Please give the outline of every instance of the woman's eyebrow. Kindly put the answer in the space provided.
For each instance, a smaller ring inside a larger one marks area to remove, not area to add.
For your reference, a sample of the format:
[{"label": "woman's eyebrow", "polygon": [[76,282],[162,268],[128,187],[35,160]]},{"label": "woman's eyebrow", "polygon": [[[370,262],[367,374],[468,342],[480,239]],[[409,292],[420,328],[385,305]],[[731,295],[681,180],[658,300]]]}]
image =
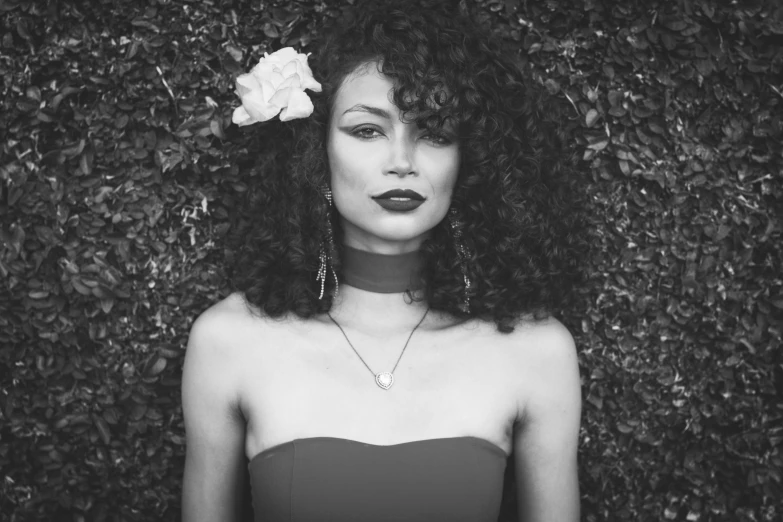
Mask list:
[{"label": "woman's eyebrow", "polygon": [[389,112],[383,109],[375,107],[362,104],[357,104],[344,111],[343,115],[350,112],[366,112],[387,119],[391,119],[391,116]]}]

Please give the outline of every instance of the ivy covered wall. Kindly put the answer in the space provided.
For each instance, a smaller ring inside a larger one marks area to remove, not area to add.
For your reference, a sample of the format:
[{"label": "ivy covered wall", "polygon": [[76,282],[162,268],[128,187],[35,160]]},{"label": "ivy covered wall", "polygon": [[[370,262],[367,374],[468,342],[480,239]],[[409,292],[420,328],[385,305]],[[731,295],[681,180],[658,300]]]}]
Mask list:
[{"label": "ivy covered wall", "polygon": [[[179,521],[184,438],[179,390],[186,337],[196,315],[227,294],[225,259],[232,254],[226,238],[249,184],[244,136],[231,122],[234,76],[249,69],[264,52],[291,45],[305,51],[326,18],[350,16],[354,1],[167,0],[115,1],[0,0],[0,489],[0,512],[4,521]],[[777,2],[698,0],[462,0],[480,22],[499,35],[520,64],[569,108],[601,255],[591,262],[591,283],[564,321],[573,332],[580,354],[584,403],[579,456],[583,520],[780,521],[783,424],[783,285],[781,278],[783,43],[783,10]]]}]

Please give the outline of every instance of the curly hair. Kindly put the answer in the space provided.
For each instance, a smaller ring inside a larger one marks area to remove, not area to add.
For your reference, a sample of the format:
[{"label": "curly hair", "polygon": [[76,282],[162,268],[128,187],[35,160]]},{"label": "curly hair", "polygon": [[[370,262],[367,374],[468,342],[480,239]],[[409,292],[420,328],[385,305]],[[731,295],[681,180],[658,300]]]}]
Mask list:
[{"label": "curly hair", "polygon": [[[423,297],[431,307],[460,317],[471,316],[494,321],[499,331],[510,332],[522,314],[540,320],[567,307],[574,290],[585,280],[584,263],[587,250],[585,208],[561,109],[539,84],[529,78],[465,12],[453,12],[444,2],[372,2],[353,19],[335,23],[313,47],[317,51],[309,60],[315,77],[323,86],[321,94],[311,94],[315,108],[311,118],[267,125],[267,138],[255,137],[258,156],[248,197],[247,222],[233,232],[237,247],[230,278],[233,289],[243,293],[246,301],[273,318],[292,312],[304,318],[330,310],[334,282],[328,279],[324,299],[318,300],[320,286],[315,281],[327,219],[332,223],[337,244],[343,239],[338,218],[318,188],[330,182],[326,146],[328,123],[335,96],[343,80],[360,66],[374,65],[393,82],[393,100],[406,121],[415,121],[419,127],[438,128],[451,119],[457,130],[462,161],[451,203],[460,212],[471,283],[469,312],[460,311],[464,284],[454,241],[445,218],[422,244],[427,285]],[[340,269],[338,252],[331,252],[336,272]]]}]

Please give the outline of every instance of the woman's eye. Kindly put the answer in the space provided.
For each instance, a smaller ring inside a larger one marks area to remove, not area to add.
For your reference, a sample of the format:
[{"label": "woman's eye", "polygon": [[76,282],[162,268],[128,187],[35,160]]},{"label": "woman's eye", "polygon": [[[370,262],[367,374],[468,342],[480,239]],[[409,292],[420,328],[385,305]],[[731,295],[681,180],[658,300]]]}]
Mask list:
[{"label": "woman's eye", "polygon": [[426,139],[432,142],[437,145],[448,145],[452,143],[452,140],[446,136],[432,133],[428,133],[423,136],[425,140]]},{"label": "woman's eye", "polygon": [[352,134],[357,137],[367,139],[373,138],[381,134],[374,128],[370,127],[364,127],[353,130]]}]

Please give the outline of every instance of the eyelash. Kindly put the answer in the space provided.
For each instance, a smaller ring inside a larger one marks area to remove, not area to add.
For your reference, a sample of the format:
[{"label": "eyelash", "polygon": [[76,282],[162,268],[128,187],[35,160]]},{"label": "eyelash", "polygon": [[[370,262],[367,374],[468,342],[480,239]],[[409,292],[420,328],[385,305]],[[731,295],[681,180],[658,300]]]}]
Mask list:
[{"label": "eyelash", "polygon": [[435,139],[432,141],[438,145],[450,145],[453,141],[453,140],[447,137],[442,135],[430,134],[431,135],[428,135]]},{"label": "eyelash", "polygon": [[[376,133],[381,134],[378,130],[372,127],[361,127],[352,131],[352,135],[360,139],[367,140],[373,139],[378,136],[368,136],[362,132],[364,131],[371,131]],[[441,135],[432,134],[428,133],[423,135],[426,137],[431,137],[431,140],[434,144],[443,146],[450,145],[453,141],[449,138],[445,136]]]},{"label": "eyelash", "polygon": [[361,139],[371,139],[376,137],[375,135],[369,136],[363,133],[363,131],[372,131],[379,134],[376,128],[369,127],[361,127],[352,131],[352,135],[353,135]]}]

